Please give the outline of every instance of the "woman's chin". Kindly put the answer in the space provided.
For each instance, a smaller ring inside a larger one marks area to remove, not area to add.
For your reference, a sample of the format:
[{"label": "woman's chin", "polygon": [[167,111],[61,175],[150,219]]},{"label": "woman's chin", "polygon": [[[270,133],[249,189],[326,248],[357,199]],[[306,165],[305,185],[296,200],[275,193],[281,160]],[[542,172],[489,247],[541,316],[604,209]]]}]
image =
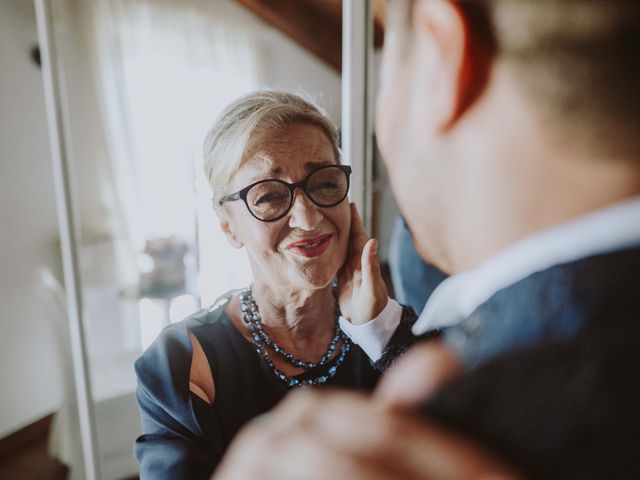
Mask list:
[{"label": "woman's chin", "polygon": [[314,269],[308,269],[299,272],[299,279],[297,283],[302,287],[308,289],[322,289],[331,285],[336,275],[335,271],[326,269],[326,264],[321,272]]},{"label": "woman's chin", "polygon": [[343,262],[336,258],[336,253],[334,248],[321,256],[312,258],[300,256],[287,252],[286,256],[295,271],[291,278],[291,283],[305,289],[320,289],[329,286],[333,281]]}]

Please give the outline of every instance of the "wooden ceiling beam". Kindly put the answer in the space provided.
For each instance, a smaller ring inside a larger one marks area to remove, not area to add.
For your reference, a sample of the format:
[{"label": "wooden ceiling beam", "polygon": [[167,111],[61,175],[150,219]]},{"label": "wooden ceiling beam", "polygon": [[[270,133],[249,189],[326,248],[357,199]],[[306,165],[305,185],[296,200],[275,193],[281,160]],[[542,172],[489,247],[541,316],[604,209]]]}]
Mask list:
[{"label": "wooden ceiling beam", "polygon": [[334,23],[331,18],[322,10],[318,10],[314,4],[306,0],[236,0],[240,3],[286,34],[303,47],[317,56],[338,71],[341,71],[341,26]]},{"label": "wooden ceiling beam", "polygon": [[[339,72],[341,72],[342,48],[342,0],[235,0],[287,35],[308,51],[312,53]],[[374,0],[374,14],[375,20],[374,41],[375,47],[381,47],[383,40],[383,16],[381,12],[381,0]]]}]

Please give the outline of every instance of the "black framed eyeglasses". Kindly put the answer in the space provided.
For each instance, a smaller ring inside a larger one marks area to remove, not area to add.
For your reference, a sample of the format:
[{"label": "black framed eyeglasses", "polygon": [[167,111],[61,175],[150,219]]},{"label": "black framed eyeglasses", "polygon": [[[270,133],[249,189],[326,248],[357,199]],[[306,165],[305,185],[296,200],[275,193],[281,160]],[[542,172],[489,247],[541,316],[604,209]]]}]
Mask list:
[{"label": "black framed eyeglasses", "polygon": [[256,182],[236,192],[222,198],[218,203],[221,207],[224,203],[242,199],[252,216],[263,222],[272,222],[280,219],[288,213],[293,205],[295,189],[300,188],[311,201],[319,207],[325,208],[337,205],[345,199],[348,193],[350,182],[351,167],[344,165],[329,165],[313,170],[305,179],[295,183],[289,183],[279,179],[267,179]]}]

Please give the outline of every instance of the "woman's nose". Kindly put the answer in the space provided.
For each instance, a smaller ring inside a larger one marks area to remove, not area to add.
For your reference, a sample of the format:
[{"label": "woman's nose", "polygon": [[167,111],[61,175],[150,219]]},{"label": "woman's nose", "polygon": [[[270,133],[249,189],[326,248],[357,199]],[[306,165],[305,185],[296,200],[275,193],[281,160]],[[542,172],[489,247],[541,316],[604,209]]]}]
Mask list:
[{"label": "woman's nose", "polygon": [[323,215],[320,208],[313,203],[301,189],[297,189],[294,193],[294,198],[292,207],[289,213],[289,226],[292,228],[297,228],[305,230],[313,230],[318,226],[322,219]]}]

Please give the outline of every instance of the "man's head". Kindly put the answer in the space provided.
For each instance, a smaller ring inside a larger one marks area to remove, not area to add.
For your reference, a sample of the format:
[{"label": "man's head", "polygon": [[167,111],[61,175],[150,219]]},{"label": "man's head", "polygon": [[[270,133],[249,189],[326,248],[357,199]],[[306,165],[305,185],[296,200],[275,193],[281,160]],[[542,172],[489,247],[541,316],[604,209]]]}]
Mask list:
[{"label": "man's head", "polygon": [[640,134],[640,3],[635,0],[394,0],[387,2],[388,14],[377,121],[378,137],[400,207],[414,233],[420,253],[451,273],[471,266],[523,236],[634,193],[640,193]]}]

